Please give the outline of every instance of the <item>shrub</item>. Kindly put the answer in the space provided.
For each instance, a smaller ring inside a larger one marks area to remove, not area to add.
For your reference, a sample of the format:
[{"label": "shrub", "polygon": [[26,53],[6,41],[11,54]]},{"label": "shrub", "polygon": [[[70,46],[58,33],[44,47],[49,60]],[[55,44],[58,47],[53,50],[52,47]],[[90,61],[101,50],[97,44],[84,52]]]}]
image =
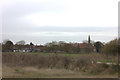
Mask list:
[{"label": "shrub", "polygon": [[109,55],[117,55],[118,51],[118,39],[115,39],[109,42],[103,47],[101,51],[103,52],[101,53],[105,53]]},{"label": "shrub", "polygon": [[85,72],[91,64],[91,60],[90,57],[84,56],[86,57],[80,57],[75,60],[74,61],[72,64],[73,65],[72,68],[73,69],[76,71],[80,71],[81,70]]}]

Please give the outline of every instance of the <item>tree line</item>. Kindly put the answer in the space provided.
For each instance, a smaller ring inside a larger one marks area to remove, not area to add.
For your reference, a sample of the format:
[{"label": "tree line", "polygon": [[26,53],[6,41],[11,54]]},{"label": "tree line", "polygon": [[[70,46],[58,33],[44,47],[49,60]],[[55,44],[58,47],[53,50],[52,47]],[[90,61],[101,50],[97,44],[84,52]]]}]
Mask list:
[{"label": "tree line", "polygon": [[[63,41],[55,42],[57,41],[55,41],[48,43],[45,44],[41,51],[44,52],[48,52],[61,53],[65,52],[66,53],[88,53],[93,52],[94,49],[95,51],[95,52],[108,54],[115,55],[118,53],[119,53],[119,51],[120,47],[118,42],[120,41],[117,39],[113,39],[115,40],[112,40],[109,42],[105,44],[101,43],[103,42],[98,41],[91,44],[87,45],[88,46],[90,47],[84,49],[80,48],[80,47],[79,43],[77,46],[73,46],[73,43],[67,43]],[[13,47],[12,46],[14,45],[12,41],[9,40],[7,41],[3,44],[2,45],[2,51],[5,52],[12,52],[13,48],[12,50]],[[15,45],[25,45],[25,42],[24,41],[20,41]],[[31,45],[35,46],[34,45],[31,41],[30,44],[27,45]],[[89,45],[93,45],[91,46],[89,46]],[[87,42],[86,44],[88,44]]]}]

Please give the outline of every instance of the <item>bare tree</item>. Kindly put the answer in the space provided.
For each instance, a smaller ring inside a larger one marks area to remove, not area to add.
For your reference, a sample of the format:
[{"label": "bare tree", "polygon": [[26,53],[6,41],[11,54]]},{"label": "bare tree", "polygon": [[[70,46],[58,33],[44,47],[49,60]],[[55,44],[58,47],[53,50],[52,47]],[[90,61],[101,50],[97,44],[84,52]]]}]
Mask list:
[{"label": "bare tree", "polygon": [[15,44],[20,45],[25,45],[25,41],[23,40],[19,41]]}]

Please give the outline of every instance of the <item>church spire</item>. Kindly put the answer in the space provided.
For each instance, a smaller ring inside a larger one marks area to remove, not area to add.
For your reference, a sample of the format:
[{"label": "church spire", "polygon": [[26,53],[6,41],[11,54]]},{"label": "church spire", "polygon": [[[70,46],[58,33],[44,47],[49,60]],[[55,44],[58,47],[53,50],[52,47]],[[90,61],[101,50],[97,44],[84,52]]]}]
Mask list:
[{"label": "church spire", "polygon": [[88,42],[89,44],[91,40],[90,39],[90,34],[88,37]]}]

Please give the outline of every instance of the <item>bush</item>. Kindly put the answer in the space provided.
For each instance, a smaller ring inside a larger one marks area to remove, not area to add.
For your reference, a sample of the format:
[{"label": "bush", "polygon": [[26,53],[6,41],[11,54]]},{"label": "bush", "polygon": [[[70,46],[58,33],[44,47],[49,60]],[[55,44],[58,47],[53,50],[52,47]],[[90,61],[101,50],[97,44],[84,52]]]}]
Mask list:
[{"label": "bush", "polygon": [[86,56],[84,57],[80,57],[73,61],[72,65],[74,65],[70,68],[76,71],[81,71],[86,72],[88,69],[90,65],[91,67],[92,62],[91,64],[91,59],[88,55],[88,57]]},{"label": "bush", "polygon": [[115,39],[111,41],[106,44],[102,49],[102,53],[106,53],[108,55],[117,55],[118,51],[118,39]]}]

